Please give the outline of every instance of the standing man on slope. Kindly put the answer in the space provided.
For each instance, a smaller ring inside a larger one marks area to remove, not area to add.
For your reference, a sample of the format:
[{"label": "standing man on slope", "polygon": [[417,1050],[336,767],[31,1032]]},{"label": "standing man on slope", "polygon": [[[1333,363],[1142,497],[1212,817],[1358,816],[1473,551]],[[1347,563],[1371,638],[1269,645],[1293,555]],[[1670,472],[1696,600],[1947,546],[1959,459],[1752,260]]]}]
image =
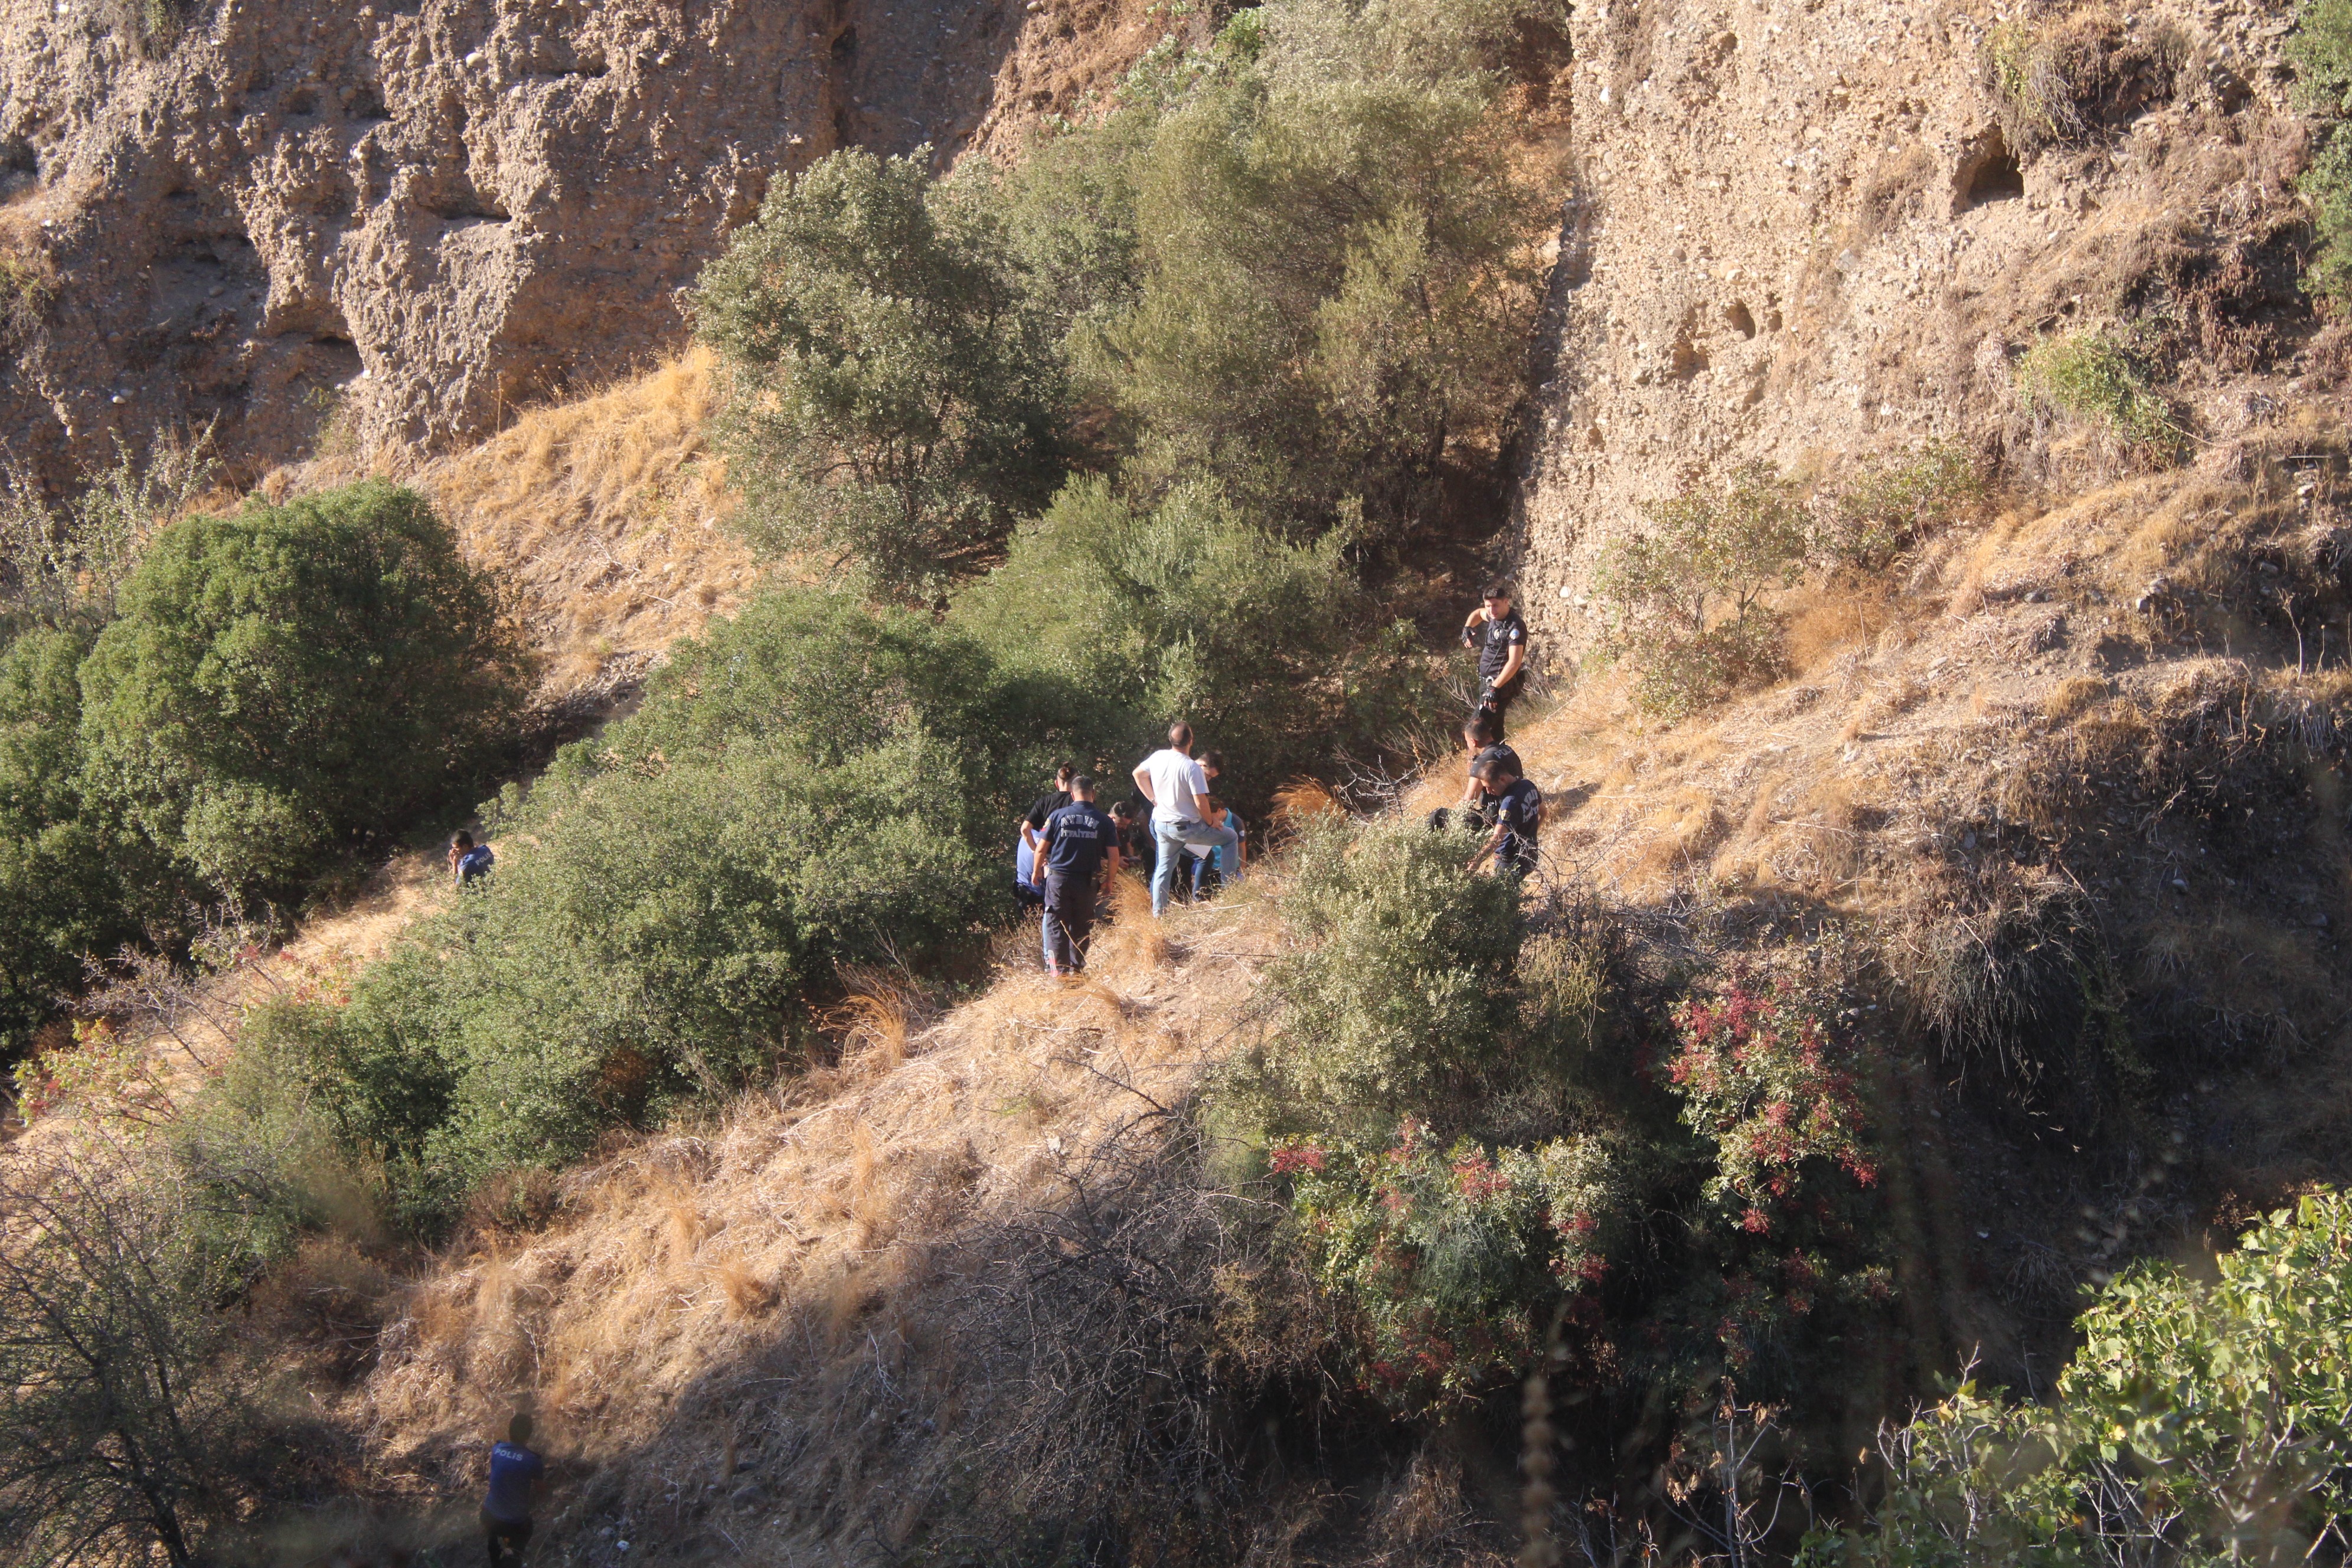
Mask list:
[{"label": "standing man on slope", "polygon": [[1473,716],[1491,718],[1494,744],[1506,738],[1505,715],[1523,687],[1528,646],[1526,624],[1515,609],[1512,584],[1500,578],[1484,586],[1481,605],[1467,617],[1462,635],[1464,646],[1478,649],[1481,688]]},{"label": "standing man on slope", "polygon": [[544,1475],[544,1460],[528,1446],[533,1431],[533,1418],[527,1413],[517,1413],[509,1424],[508,1438],[494,1445],[489,1458],[488,1488],[481,1511],[481,1521],[487,1539],[489,1568],[506,1568],[509,1563],[519,1564],[532,1532],[531,1491]]},{"label": "standing man on slope", "polygon": [[1047,973],[1059,978],[1083,972],[1094,917],[1099,871],[1106,866],[1116,874],[1120,861],[1118,826],[1094,805],[1094,780],[1083,773],[1069,780],[1072,800],[1045,819],[1034,876],[1044,889],[1043,939]]},{"label": "standing man on slope", "polygon": [[1240,881],[1238,839],[1230,827],[1212,827],[1203,821],[1198,799],[1208,793],[1208,782],[1200,763],[1190,755],[1193,736],[1189,724],[1180,721],[1170,727],[1168,747],[1151,754],[1132,772],[1138,789],[1152,805],[1152,829],[1156,856],[1151,882],[1151,907],[1156,919],[1163,914],[1172,884],[1187,847],[1222,849],[1237,869],[1234,881]]}]

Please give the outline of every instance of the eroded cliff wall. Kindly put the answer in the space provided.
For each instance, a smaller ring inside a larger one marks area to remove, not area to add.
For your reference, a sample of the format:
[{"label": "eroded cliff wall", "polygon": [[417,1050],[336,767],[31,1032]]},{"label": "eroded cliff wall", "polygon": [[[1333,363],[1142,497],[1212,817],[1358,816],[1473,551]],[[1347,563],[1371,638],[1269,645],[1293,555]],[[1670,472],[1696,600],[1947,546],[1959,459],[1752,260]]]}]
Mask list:
[{"label": "eroded cliff wall", "polygon": [[17,452],[56,471],[110,455],[110,435],[218,419],[221,447],[248,473],[307,451],[331,416],[352,439],[436,445],[490,429],[515,404],[560,395],[642,362],[682,335],[678,291],[761,198],[771,177],[847,143],[899,153],[929,142],[942,155],[1016,135],[1024,119],[1066,107],[1094,74],[1120,68],[1156,36],[1149,7],[1133,0],[377,0],[330,5],[301,0],[187,0],[181,36],[157,40],[142,23],[164,0],[0,0],[0,277],[20,301],[0,338],[0,430]]},{"label": "eroded cliff wall", "polygon": [[[1589,576],[1598,548],[1640,523],[1643,505],[1747,461],[1818,472],[1859,455],[1951,437],[1990,450],[2024,474],[2063,459],[2021,414],[2011,367],[2038,334],[2123,321],[2146,330],[2210,460],[2289,393],[2305,317],[2294,281],[2308,231],[2291,182],[2305,153],[2279,49],[2289,8],[2235,0],[2124,8],[1886,3],[1883,0],[1610,0],[1574,7],[1577,175],[1556,276],[1517,544],[1528,607],[1556,658],[1589,647],[1606,619]],[[1998,89],[1988,44],[2003,25],[2012,59],[2063,44],[2077,74],[2044,82],[2024,115]]]}]

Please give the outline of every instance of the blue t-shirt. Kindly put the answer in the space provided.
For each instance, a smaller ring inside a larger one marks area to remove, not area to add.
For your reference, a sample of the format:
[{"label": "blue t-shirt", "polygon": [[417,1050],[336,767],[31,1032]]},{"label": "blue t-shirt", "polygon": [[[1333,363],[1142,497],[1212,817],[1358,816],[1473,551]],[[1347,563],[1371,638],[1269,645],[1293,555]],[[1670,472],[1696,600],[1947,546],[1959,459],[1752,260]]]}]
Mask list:
[{"label": "blue t-shirt", "polygon": [[531,1485],[542,1477],[544,1467],[541,1458],[529,1448],[506,1441],[496,1442],[490,1453],[488,1486],[483,1510],[502,1523],[529,1522]]},{"label": "blue t-shirt", "polygon": [[1221,845],[1214,847],[1212,853],[1215,869],[1221,878],[1231,879],[1238,873],[1237,857],[1238,846],[1245,837],[1246,826],[1237,814],[1229,809],[1225,812],[1223,825],[1234,831],[1236,840],[1236,851],[1230,853]]},{"label": "blue t-shirt", "polygon": [[494,865],[495,856],[488,844],[478,844],[466,851],[459,857],[457,868],[460,882],[468,882],[487,876]]},{"label": "blue t-shirt", "polygon": [[1105,857],[1118,843],[1116,824],[1090,802],[1078,801],[1059,809],[1047,819],[1043,834],[1047,873],[1089,880],[1095,878]]}]

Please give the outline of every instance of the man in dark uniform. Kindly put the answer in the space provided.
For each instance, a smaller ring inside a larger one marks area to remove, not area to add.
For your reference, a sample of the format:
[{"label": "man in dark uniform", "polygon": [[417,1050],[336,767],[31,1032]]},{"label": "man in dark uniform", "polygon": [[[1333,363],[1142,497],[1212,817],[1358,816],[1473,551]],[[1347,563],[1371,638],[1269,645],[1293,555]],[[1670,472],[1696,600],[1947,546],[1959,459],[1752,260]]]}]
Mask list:
[{"label": "man in dark uniform", "polygon": [[1494,824],[1491,837],[1467,864],[1473,873],[1491,856],[1501,873],[1521,879],[1536,870],[1542,799],[1538,788],[1523,775],[1516,758],[1489,752],[1474,763],[1472,774],[1487,798],[1488,819]]},{"label": "man in dark uniform", "polygon": [[1090,775],[1080,774],[1070,781],[1071,802],[1047,817],[1042,836],[1034,875],[1044,889],[1043,935],[1047,972],[1056,976],[1074,975],[1083,971],[1095,910],[1098,873],[1105,865],[1115,873],[1119,863],[1118,826],[1093,805],[1094,784]]},{"label": "man in dark uniform", "polygon": [[1481,686],[1474,716],[1492,719],[1495,743],[1504,740],[1506,710],[1523,688],[1528,647],[1527,626],[1514,607],[1513,588],[1507,581],[1497,580],[1484,587],[1481,606],[1471,613],[1463,630],[1463,645],[1478,650]]}]

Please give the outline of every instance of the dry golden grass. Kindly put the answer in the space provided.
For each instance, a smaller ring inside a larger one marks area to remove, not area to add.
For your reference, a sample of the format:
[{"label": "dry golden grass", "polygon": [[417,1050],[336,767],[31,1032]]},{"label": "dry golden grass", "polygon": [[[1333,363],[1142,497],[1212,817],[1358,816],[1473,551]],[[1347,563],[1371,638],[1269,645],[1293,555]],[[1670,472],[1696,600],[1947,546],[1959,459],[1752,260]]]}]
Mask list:
[{"label": "dry golden grass", "polygon": [[559,689],[586,683],[616,659],[651,655],[740,601],[758,574],[754,563],[723,523],[734,502],[704,437],[716,398],[709,352],[698,347],[653,373],[578,401],[527,411],[510,427],[469,451],[434,462],[414,477],[432,494],[473,558],[499,568],[518,587],[534,639],[549,661],[548,679]]},{"label": "dry golden grass", "polygon": [[2113,692],[2112,685],[2101,676],[2076,675],[2065,678],[2053,689],[2043,703],[2043,712],[2053,720],[2063,721],[2074,719],[2106,700]]}]

